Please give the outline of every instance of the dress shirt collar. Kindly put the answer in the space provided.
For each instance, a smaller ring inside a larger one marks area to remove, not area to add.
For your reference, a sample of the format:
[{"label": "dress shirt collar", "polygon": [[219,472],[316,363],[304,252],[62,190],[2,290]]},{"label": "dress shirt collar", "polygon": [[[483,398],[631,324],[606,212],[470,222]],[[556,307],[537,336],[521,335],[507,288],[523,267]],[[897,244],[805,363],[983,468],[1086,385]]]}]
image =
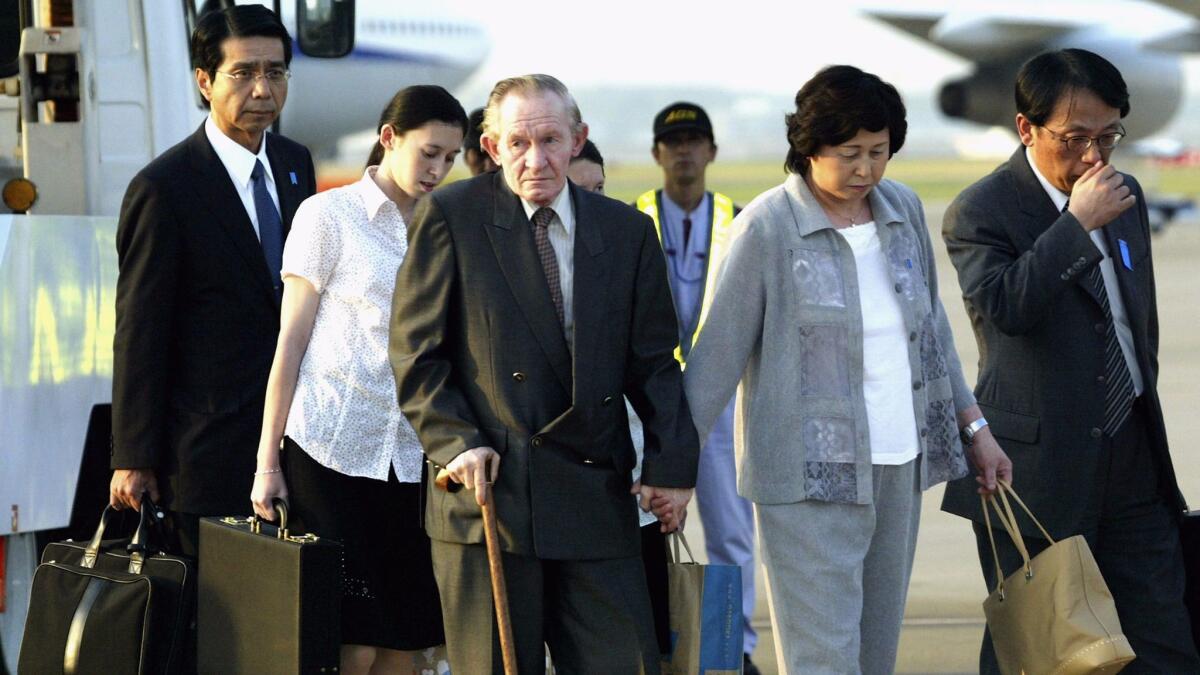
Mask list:
[{"label": "dress shirt collar", "polygon": [[672,222],[682,224],[683,218],[690,218],[694,224],[700,224],[707,225],[706,218],[709,213],[710,193],[706,191],[694,210],[686,213],[683,208],[672,200],[664,189],[662,193],[662,207],[664,217]]},{"label": "dress shirt collar", "polygon": [[[836,229],[800,174],[789,174],[784,183],[784,191],[788,194],[800,236],[805,237],[824,229]],[[877,225],[897,225],[908,222],[899,205],[894,205],[881,189],[887,179],[883,179],[870,191],[868,198],[874,221]]]},{"label": "dress shirt collar", "polygon": [[205,133],[217,156],[235,181],[239,189],[245,189],[249,184],[256,160],[263,162],[265,178],[273,184],[274,180],[266,150],[268,133],[264,132],[263,139],[257,154],[251,152],[227,136],[218,128],[210,115],[205,121]]},{"label": "dress shirt collar", "polygon": [[365,207],[368,221],[373,220],[384,205],[391,201],[375,181],[378,166],[369,166],[365,171],[361,179],[353,185]]},{"label": "dress shirt collar", "polygon": [[[574,217],[569,185],[565,185],[557,196],[548,206],[554,210],[557,217],[562,224],[568,236],[573,235]],[[527,216],[532,223],[532,216],[540,207],[520,197],[522,205]]]},{"label": "dress shirt collar", "polygon": [[1025,153],[1026,159],[1038,181],[1054,204],[1056,210],[1061,213],[1067,204],[1069,196],[1050,183],[1040,171],[1031,153],[1031,150],[1027,145]]}]

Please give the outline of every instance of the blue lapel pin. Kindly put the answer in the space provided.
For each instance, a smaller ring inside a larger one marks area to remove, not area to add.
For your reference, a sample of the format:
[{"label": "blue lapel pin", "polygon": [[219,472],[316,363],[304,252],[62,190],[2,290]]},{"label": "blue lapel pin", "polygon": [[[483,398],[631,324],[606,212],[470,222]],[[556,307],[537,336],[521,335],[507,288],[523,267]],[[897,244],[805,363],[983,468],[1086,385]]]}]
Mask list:
[{"label": "blue lapel pin", "polygon": [[298,185],[298,181],[296,173],[294,171],[290,171],[292,172],[289,172],[290,181],[292,185]]},{"label": "blue lapel pin", "polygon": [[912,260],[910,259],[906,259],[905,261],[907,269],[912,269],[913,267]]},{"label": "blue lapel pin", "polygon": [[1126,269],[1131,271],[1133,270],[1129,248],[1125,239],[1118,239],[1119,247],[1123,265]]}]

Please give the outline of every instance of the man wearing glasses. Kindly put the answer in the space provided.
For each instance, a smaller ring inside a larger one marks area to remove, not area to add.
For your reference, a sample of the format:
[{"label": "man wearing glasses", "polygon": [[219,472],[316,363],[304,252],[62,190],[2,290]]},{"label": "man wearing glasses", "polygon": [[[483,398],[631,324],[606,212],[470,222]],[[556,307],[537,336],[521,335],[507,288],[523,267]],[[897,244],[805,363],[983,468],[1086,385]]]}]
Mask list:
[{"label": "man wearing glasses", "polygon": [[[1089,51],[1069,49],[1039,55],[1022,66],[1016,82],[1017,130],[1023,144],[1006,163],[959,195],[946,212],[943,233],[979,344],[981,359],[976,395],[994,434],[1012,457],[1017,491],[1055,539],[1084,534],[1114,597],[1122,626],[1137,656],[1124,673],[1199,673],[1200,665],[1183,602],[1184,576],[1177,522],[1185,507],[1173,472],[1157,390],[1158,319],[1147,213],[1143,192],[1134,177],[1118,172],[1108,161],[1125,132],[1120,122],[1131,110],[1125,81],[1112,63]],[[995,569],[974,481],[961,480],[948,485],[942,509],[973,519],[981,566],[990,591],[996,586]],[[1007,537],[996,537],[1000,565],[1007,575],[1021,567],[1021,558]],[[1032,556],[1049,544],[1022,513],[1020,523]],[[989,636],[985,634],[979,667],[982,673],[999,672]]]},{"label": "man wearing glasses", "polygon": [[281,136],[265,133],[282,110],[287,94],[292,39],[275,14],[261,5],[244,5],[205,14],[197,23],[191,45],[195,80],[210,115],[195,133],[151,162],[130,182],[121,210],[116,241],[119,258],[114,349],[112,478],[109,499],[115,507],[138,507],[143,490],[170,511],[171,544],[179,553],[196,555],[199,516],[248,514],[265,388],[278,333],[281,291],[280,268],[284,240],[297,206],[315,191],[313,163],[306,148]]}]

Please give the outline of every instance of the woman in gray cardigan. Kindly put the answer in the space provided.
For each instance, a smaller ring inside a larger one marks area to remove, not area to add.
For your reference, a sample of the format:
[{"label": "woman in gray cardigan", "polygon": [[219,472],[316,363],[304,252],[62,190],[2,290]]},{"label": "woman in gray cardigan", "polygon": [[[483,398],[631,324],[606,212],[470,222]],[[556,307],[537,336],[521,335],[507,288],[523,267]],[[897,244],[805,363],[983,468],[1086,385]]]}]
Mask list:
[{"label": "woman in gray cardigan", "polygon": [[[769,591],[780,673],[892,673],[918,528],[922,489],[967,474],[969,457],[979,474],[980,491],[994,491],[997,476],[1011,481],[1011,463],[990,434],[964,378],[937,289],[931,242],[920,202],[911,189],[882,177],[888,161],[902,146],[906,130],[904,106],[894,86],[848,65],[823,69],[796,94],[796,112],[788,116],[788,180],[757,198],[739,215],[711,304],[704,312],[685,372],[686,393],[702,438],[737,387],[735,430],[739,492],[754,503]],[[961,430],[972,439],[964,452]]]}]

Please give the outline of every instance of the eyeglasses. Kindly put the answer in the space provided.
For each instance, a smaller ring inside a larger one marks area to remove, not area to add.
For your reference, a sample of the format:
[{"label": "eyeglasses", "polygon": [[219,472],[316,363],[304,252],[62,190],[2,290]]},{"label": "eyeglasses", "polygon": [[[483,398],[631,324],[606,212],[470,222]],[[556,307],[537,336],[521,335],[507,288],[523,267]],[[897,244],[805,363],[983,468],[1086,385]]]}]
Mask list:
[{"label": "eyeglasses", "polygon": [[1095,143],[1100,149],[1109,150],[1115,148],[1126,134],[1122,126],[1120,131],[1107,133],[1096,137],[1082,136],[1074,136],[1066,137],[1055,132],[1046,127],[1041,127],[1056,140],[1064,144],[1068,150],[1074,153],[1083,154]]},{"label": "eyeglasses", "polygon": [[226,76],[235,86],[242,87],[251,85],[260,79],[265,79],[269,86],[280,86],[288,81],[291,75],[290,70],[274,68],[264,70],[242,69],[227,72],[218,70],[217,74]]}]

